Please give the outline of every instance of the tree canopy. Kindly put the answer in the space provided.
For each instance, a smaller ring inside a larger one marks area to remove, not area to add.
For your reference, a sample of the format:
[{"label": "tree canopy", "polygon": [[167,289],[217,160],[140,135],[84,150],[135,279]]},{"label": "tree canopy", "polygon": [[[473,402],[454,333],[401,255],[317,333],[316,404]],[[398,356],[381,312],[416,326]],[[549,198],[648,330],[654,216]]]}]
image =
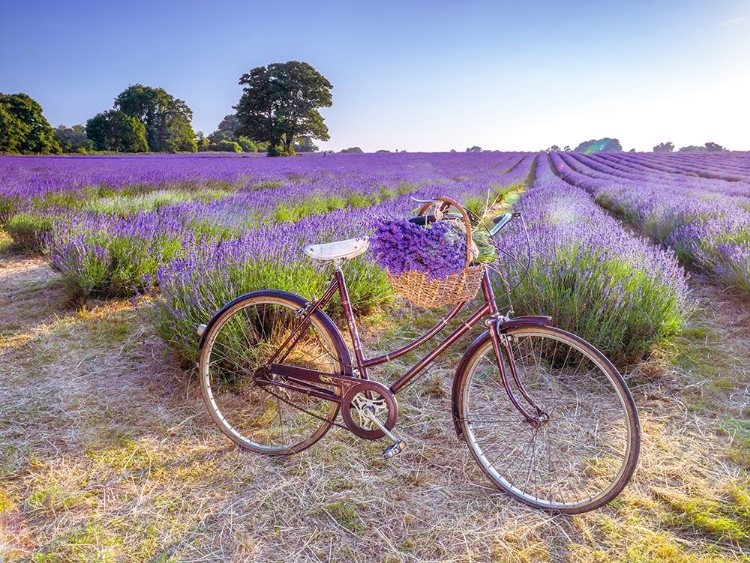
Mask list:
[{"label": "tree canopy", "polygon": [[236,139],[240,137],[240,123],[236,114],[229,114],[223,118],[217,127],[217,130],[211,135],[218,135],[225,138]]},{"label": "tree canopy", "polygon": [[153,152],[195,152],[197,148],[194,132],[191,125],[192,111],[183,100],[176,98],[169,94],[162,88],[154,88],[138,84],[129,87],[117,96],[115,100],[114,109],[119,110],[124,114],[137,120],[145,126],[148,149]]},{"label": "tree canopy", "polygon": [[84,125],[77,124],[70,127],[64,125],[60,125],[54,129],[54,134],[64,153],[80,153],[84,154],[94,149],[94,143],[86,136],[86,129]]},{"label": "tree canopy", "polygon": [[61,152],[61,148],[54,135],[54,131],[44,116],[42,108],[36,101],[26,94],[22,93],[10,95],[0,93],[0,152],[31,154],[56,154]]},{"label": "tree canopy", "polygon": [[579,144],[574,150],[574,152],[581,152],[587,154],[594,152],[622,152],[622,146],[619,140],[615,138],[603,138],[598,140],[594,139]]},{"label": "tree canopy", "polygon": [[86,135],[93,142],[95,150],[104,151],[127,152],[145,152],[149,150],[145,125],[137,119],[118,110],[111,110],[98,114],[86,122]]},{"label": "tree canopy", "polygon": [[264,67],[258,67],[241,76],[239,84],[243,86],[243,93],[239,102],[235,107],[240,125],[240,133],[252,139],[270,142],[269,155],[294,155],[294,140],[302,135],[325,141],[330,139],[327,127],[317,108],[332,106],[331,83],[308,63],[293,61],[284,63],[274,63]]},{"label": "tree canopy", "polygon": [[705,143],[705,145],[707,152],[717,152],[726,151],[727,149],[717,143],[713,142],[709,142]]},{"label": "tree canopy", "polygon": [[241,152],[257,152],[268,149],[268,143],[263,143],[255,141],[240,134],[240,123],[235,114],[229,114],[223,118],[217,127],[218,128],[205,139],[201,133],[197,134],[198,148],[200,151]]},{"label": "tree canopy", "polygon": [[660,143],[660,144],[653,147],[653,152],[673,152],[675,147],[673,143],[671,142],[667,142],[665,143]]},{"label": "tree canopy", "polygon": [[680,148],[678,152],[717,152],[726,151],[727,149],[720,145],[714,142],[708,142],[701,146],[692,145]]}]

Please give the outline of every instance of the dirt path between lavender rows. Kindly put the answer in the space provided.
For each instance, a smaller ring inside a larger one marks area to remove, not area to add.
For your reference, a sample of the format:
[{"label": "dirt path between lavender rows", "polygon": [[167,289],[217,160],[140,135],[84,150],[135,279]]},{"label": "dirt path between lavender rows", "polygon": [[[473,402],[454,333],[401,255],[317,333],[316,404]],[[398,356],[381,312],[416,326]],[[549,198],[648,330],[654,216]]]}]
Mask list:
[{"label": "dirt path between lavender rows", "polygon": [[80,310],[68,305],[59,278],[43,260],[4,253],[0,260],[0,561],[75,561],[387,561],[645,561],[682,562],[747,561],[750,524],[748,485],[750,314],[747,306],[697,277],[691,283],[700,308],[682,335],[629,377],[644,428],[643,457],[635,479],[619,499],[605,509],[577,517],[550,516],[521,506],[490,487],[452,431],[449,416],[450,365],[437,369],[427,385],[409,391],[404,398],[401,424],[410,448],[390,464],[378,458],[382,444],[364,442],[336,429],[310,451],[280,461],[238,452],[213,429],[190,376],[178,368],[129,301],[92,302]]}]

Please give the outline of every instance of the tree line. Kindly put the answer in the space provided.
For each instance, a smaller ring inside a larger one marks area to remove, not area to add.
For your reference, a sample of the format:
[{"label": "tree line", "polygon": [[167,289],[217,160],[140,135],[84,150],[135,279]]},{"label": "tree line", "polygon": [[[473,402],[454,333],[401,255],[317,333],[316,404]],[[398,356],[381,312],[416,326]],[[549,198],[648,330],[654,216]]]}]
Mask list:
[{"label": "tree line", "polygon": [[[568,145],[561,149],[558,145],[554,145],[544,150],[547,152],[578,152],[582,153],[601,152],[623,152],[623,148],[619,140],[615,138],[603,138],[584,141],[572,149]],[[680,148],[677,152],[717,152],[728,150],[715,142],[708,142],[701,146],[692,145]],[[654,146],[652,152],[673,152],[676,146],[671,142],[665,142]],[[628,152],[636,152],[634,148]]]},{"label": "tree line", "polygon": [[41,105],[26,94],[0,94],[0,153],[35,154],[86,153],[100,151],[124,153],[217,151],[248,152],[266,151],[270,156],[288,156],[300,152],[314,152],[318,150],[312,139],[329,140],[328,129],[317,108],[332,106],[331,83],[308,63],[291,61],[256,68],[240,77],[243,92],[234,113],[225,117],[214,132],[207,136],[192,129],[193,112],[184,100],[174,97],[163,89],[136,84],[127,88],[116,97],[112,108],[97,114],[85,123],[69,127],[61,125],[53,129],[44,116]]},{"label": "tree line", "polygon": [[[220,151],[237,152],[266,151],[269,156],[289,156],[301,152],[315,152],[319,150],[313,139],[330,140],[328,129],[318,109],[332,106],[331,83],[310,65],[303,62],[291,61],[255,68],[239,77],[243,92],[233,114],[227,115],[210,135],[192,131],[193,112],[184,100],[174,97],[163,89],[136,84],[127,88],[116,97],[112,108],[97,114],[82,125],[51,127],[43,114],[42,107],[27,94],[0,94],[0,153],[41,154],[80,153],[103,151],[123,153]],[[553,145],[545,151],[600,152],[622,152],[623,148],[618,138],[606,138],[583,141],[573,149]],[[717,143],[709,142],[702,146],[680,147],[679,152],[713,152],[727,150]],[[653,147],[653,152],[672,152],[676,148],[671,141]],[[363,152],[359,147],[351,147],[340,152],[349,153]],[[483,152],[479,146],[471,146],[466,152]]]}]

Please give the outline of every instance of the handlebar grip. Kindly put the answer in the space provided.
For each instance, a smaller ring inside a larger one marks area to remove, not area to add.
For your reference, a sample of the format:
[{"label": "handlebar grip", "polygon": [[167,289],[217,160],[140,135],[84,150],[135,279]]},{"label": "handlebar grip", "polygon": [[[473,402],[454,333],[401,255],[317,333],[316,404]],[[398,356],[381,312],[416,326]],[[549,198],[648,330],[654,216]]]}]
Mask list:
[{"label": "handlebar grip", "polygon": [[497,216],[492,219],[493,224],[497,224],[504,220],[506,221],[510,219],[511,218],[511,214],[509,213],[505,213]]}]

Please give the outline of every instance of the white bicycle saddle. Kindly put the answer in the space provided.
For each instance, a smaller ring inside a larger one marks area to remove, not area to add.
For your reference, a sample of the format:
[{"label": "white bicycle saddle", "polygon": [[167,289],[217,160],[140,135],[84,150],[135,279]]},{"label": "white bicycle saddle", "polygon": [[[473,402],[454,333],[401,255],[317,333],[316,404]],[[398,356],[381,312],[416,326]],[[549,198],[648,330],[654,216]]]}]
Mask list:
[{"label": "white bicycle saddle", "polygon": [[309,256],[314,259],[322,261],[330,261],[344,259],[350,259],[364,253],[369,247],[369,240],[365,238],[357,238],[323,244],[309,245],[304,248],[304,252]]}]

